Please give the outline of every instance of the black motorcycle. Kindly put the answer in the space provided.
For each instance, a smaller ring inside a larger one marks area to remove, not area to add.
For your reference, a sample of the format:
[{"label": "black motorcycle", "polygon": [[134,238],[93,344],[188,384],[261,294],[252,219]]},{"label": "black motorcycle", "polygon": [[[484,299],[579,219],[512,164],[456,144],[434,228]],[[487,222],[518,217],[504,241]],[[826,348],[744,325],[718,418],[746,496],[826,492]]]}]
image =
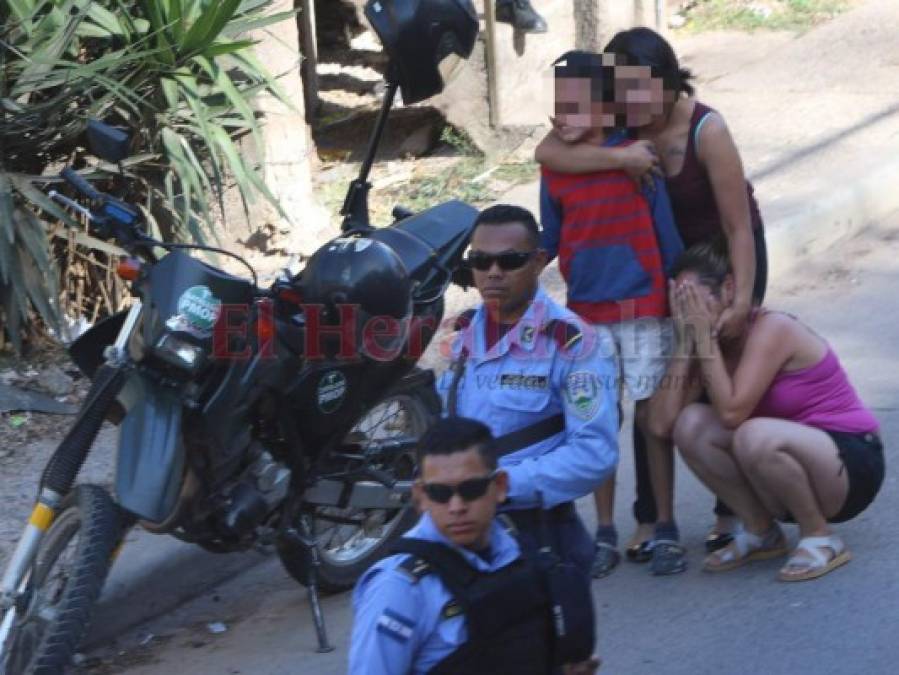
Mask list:
[{"label": "black motorcycle", "polygon": [[[451,282],[467,283],[461,261],[477,211],[462,202],[448,202],[416,215],[396,208],[393,226],[375,229],[367,221],[368,174],[397,88],[407,104],[423,100],[442,90],[441,68],[448,59],[468,57],[479,28],[470,0],[370,1],[365,11],[390,57],[387,94],[359,177],[351,183],[344,206],[343,234],[319,248],[300,274],[259,289],[254,270],[236,255],[209,247],[156,241],[146,234],[138,209],[96,189],[70,168],[61,175],[88,206],[55,192],[51,196],[86,215],[96,236],[113,241],[130,254],[119,263],[118,275],[130,281],[134,300],[129,310],[98,323],[70,346],[70,355],[93,382],[76,420],[44,470],[35,507],[0,582],[0,674],[63,673],[86,632],[92,610],[126,531],[137,522],[149,532],[172,535],[217,553],[274,545],[288,572],[308,589],[321,649],[328,649],[317,590],[347,590],[412,522],[416,514],[408,503],[417,440],[440,411],[431,373],[414,366],[443,319],[443,295]],[[97,485],[74,484],[101,426],[107,420],[120,425],[114,496]],[[128,139],[121,131],[91,120],[86,133],[93,152],[110,163],[127,156]],[[189,255],[190,250],[214,250],[237,259],[249,268],[249,279],[229,274]]]}]

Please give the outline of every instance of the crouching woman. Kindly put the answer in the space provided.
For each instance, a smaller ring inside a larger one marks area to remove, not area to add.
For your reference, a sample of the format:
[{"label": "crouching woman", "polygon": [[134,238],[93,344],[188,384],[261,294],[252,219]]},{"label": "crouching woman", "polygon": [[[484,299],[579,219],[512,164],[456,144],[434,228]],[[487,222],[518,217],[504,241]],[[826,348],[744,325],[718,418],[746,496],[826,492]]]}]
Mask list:
[{"label": "crouching woman", "polygon": [[762,308],[755,310],[741,335],[727,341],[712,335],[716,320],[733,299],[734,284],[729,261],[715,247],[703,244],[687,250],[676,265],[670,288],[672,311],[676,320],[681,357],[674,360],[669,371],[671,384],[661,411],[674,420],[673,437],[684,459],[700,480],[735,511],[744,524],[731,543],[706,558],[704,569],[715,572],[728,571],[751,561],[786,555],[786,541],[777,521],[797,522],[802,537],[778,575],[781,581],[799,581],[818,578],[850,560],[850,551],[829,525],[856,517],[874,500],[884,478],[884,459],[877,420],[859,398],[830,345],[793,316]]}]

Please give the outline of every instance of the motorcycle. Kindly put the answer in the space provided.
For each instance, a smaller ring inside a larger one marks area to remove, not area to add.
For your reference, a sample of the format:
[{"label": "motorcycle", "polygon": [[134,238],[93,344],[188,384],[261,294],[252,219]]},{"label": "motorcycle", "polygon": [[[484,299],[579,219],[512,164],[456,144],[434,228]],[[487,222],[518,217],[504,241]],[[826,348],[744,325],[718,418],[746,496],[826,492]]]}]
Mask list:
[{"label": "motorcycle", "polygon": [[[321,246],[298,275],[281,277],[270,288],[260,288],[253,268],[236,254],[212,247],[156,241],[146,233],[139,209],[97,189],[70,167],[61,174],[82,201],[51,191],[50,196],[85,216],[95,236],[112,241],[129,254],[118,263],[117,274],[129,282],[134,300],[128,310],[99,322],[69,346],[70,357],[93,382],[75,421],[44,469],[34,509],[0,580],[0,674],[63,673],[86,633],[92,610],[127,531],[137,523],[150,533],[171,535],[218,553],[274,546],[288,573],[307,588],[321,652],[330,650],[318,590],[345,591],[412,524],[416,513],[409,503],[416,442],[440,410],[431,372],[415,366],[442,321],[444,294],[451,283],[470,283],[462,261],[477,211],[455,200],[414,215],[398,206],[392,226],[374,229],[367,218],[368,175],[398,88],[409,105],[442,90],[441,64],[470,55],[479,26],[469,0],[369,1],[365,12],[390,57],[386,94],[360,173],[347,190],[341,236]],[[119,425],[114,496],[98,485],[76,484],[78,474],[105,420]],[[128,155],[127,134],[91,119],[86,127],[90,150],[109,163],[118,163]],[[190,255],[190,251],[215,251],[247,266],[250,278],[230,274]]]}]

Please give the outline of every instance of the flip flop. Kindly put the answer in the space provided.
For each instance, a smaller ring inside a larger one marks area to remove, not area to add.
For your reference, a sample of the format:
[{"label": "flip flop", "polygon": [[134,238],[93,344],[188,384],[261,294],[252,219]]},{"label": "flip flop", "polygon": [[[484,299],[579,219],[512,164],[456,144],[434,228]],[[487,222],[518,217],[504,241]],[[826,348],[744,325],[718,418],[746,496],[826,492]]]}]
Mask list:
[{"label": "flip flop", "polygon": [[629,546],[626,550],[626,557],[630,562],[639,563],[646,563],[653,559],[653,544],[652,540],[648,540]]},{"label": "flip flop", "polygon": [[[800,540],[787,562],[778,574],[778,580],[789,582],[812,580],[824,575],[850,561],[852,556],[841,539],[835,535],[825,536],[805,537]],[[824,549],[830,549],[832,556],[828,559]]]},{"label": "flip flop", "polygon": [[733,534],[729,532],[723,532],[711,531],[707,536],[705,540],[705,548],[708,553],[713,553],[725,547],[733,541]]}]

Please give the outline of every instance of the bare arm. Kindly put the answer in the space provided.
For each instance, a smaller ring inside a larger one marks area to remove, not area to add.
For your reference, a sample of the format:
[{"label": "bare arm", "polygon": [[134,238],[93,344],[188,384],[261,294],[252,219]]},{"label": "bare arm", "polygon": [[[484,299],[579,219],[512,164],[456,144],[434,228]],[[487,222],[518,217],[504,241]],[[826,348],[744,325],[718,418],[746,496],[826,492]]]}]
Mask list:
[{"label": "bare arm", "polygon": [[650,429],[653,434],[661,438],[670,438],[676,420],[681,411],[700,397],[702,390],[701,375],[695,353],[695,338],[691,327],[687,324],[684,310],[676,292],[675,282],[669,279],[669,303],[674,324],[676,344],[674,353],[669,363],[666,373],[651,399],[649,421]]},{"label": "bare arm", "polygon": [[708,174],[728,244],[729,255],[734,272],[736,290],[732,311],[725,315],[719,325],[725,336],[735,337],[747,319],[752,303],[752,294],[755,277],[755,251],[746,181],[742,164],[737,148],[723,119],[714,114],[701,129],[698,157]]},{"label": "bare arm", "polygon": [[[698,355],[703,379],[713,406],[725,426],[734,429],[747,420],[765,393],[769,389],[777,374],[793,356],[797,349],[796,334],[788,319],[769,313],[758,318],[750,333],[733,376],[729,373],[717,339],[712,339]],[[689,308],[691,322],[698,332],[707,333],[711,331],[711,313],[703,310],[704,304],[695,287],[689,281],[684,288],[685,301]]]},{"label": "bare arm", "polygon": [[653,146],[649,141],[639,141],[626,146],[616,147],[606,147],[590,143],[566,143],[552,129],[535,149],[535,160],[550,169],[562,173],[576,174],[610,170],[624,170],[637,179],[654,170],[658,171],[658,159]]}]

